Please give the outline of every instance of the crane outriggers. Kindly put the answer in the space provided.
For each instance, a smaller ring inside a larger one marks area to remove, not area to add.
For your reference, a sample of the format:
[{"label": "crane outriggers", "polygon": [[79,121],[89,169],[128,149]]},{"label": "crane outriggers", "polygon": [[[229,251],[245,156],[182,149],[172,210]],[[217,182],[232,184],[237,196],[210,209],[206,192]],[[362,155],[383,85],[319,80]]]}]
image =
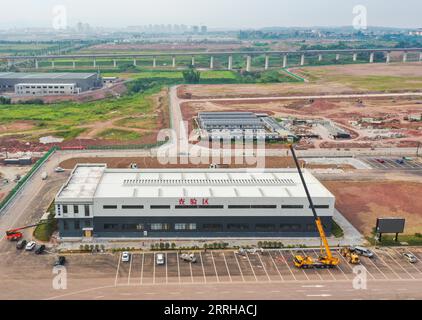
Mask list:
[{"label": "crane outriggers", "polygon": [[317,260],[309,256],[299,255],[294,255],[294,263],[297,268],[306,269],[310,269],[314,268],[323,269],[333,268],[337,266],[340,262],[339,258],[334,257],[329,246],[323,226],[321,219],[317,214],[315,207],[308,188],[301,168],[295,152],[293,144],[289,146],[291,152],[302,183],[309,201],[310,205],[314,218],[315,224],[320,236],[321,242],[321,255]]}]

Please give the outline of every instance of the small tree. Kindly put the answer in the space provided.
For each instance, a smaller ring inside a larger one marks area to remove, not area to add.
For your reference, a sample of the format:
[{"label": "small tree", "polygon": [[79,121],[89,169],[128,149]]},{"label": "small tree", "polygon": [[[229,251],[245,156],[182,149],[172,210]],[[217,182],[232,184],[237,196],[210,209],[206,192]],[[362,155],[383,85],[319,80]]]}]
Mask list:
[{"label": "small tree", "polygon": [[175,250],[176,249],[176,245],[177,244],[173,243],[171,245],[172,250]]},{"label": "small tree", "polygon": [[200,82],[200,78],[201,76],[200,72],[193,68],[195,67],[191,66],[190,66],[188,70],[183,71],[183,77],[185,82],[191,84],[196,84]]}]

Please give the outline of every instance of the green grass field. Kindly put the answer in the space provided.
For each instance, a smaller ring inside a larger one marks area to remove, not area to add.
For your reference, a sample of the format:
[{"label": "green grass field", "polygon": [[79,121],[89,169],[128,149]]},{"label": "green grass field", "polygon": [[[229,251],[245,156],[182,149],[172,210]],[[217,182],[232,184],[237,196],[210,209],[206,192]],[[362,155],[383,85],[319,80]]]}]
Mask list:
[{"label": "green grass field", "polygon": [[[120,98],[112,98],[91,102],[84,103],[70,102],[64,102],[46,105],[21,105],[17,104],[9,105],[0,105],[0,124],[7,124],[19,121],[29,121],[34,125],[33,128],[23,132],[16,132],[16,134],[23,134],[37,140],[42,132],[42,135],[50,134],[67,139],[75,138],[85,130],[82,126],[121,117],[125,117],[151,113],[153,109],[153,102],[151,98],[152,94],[159,92],[160,88],[157,87],[144,93],[140,93],[131,95],[127,95]],[[141,118],[138,125],[142,126]]]},{"label": "green grass field", "polygon": [[[309,82],[332,84],[343,84],[357,91],[387,91],[410,90],[421,90],[422,86],[422,71],[420,76],[416,74],[411,68],[408,75],[397,72],[396,68],[401,68],[400,64],[387,66],[384,64],[377,64],[371,65],[367,64],[367,71],[362,71],[360,75],[357,71],[354,75],[352,72],[348,73],[342,70],[346,68],[353,70],[354,67],[362,69],[362,65],[348,66],[339,66],[337,70],[336,67],[309,67],[301,68],[300,75],[304,76]],[[377,74],[376,71],[382,68],[391,69],[391,72],[383,72],[389,74]],[[375,69],[374,74],[371,74],[371,68]]]},{"label": "green grass field", "polygon": [[124,141],[131,141],[136,140],[141,138],[140,134],[136,132],[128,130],[116,129],[105,129],[97,135],[97,137],[103,139],[107,140]]}]

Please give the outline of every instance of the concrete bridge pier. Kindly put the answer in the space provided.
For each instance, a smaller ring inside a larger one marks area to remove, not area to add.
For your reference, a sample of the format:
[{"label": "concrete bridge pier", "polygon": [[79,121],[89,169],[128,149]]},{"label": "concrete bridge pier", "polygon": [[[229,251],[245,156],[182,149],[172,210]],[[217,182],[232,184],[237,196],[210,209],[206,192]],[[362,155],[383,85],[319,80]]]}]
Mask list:
[{"label": "concrete bridge pier", "polygon": [[137,62],[135,58],[133,61],[133,66],[136,67],[137,66]]},{"label": "concrete bridge pier", "polygon": [[175,68],[176,68],[176,58],[174,55],[172,58],[172,67]]},{"label": "concrete bridge pier", "polygon": [[305,63],[305,56],[303,53],[301,56],[300,64],[302,67]]},{"label": "concrete bridge pier", "polygon": [[39,68],[39,64],[37,59],[35,59],[35,69],[38,69]]},{"label": "concrete bridge pier", "polygon": [[357,60],[357,53],[353,53],[353,62],[356,62]]},{"label": "concrete bridge pier", "polygon": [[212,55],[210,58],[210,69],[214,69],[214,58]]},{"label": "concrete bridge pier", "polygon": [[153,68],[156,68],[156,57],[153,57]]},{"label": "concrete bridge pier", "polygon": [[269,57],[267,54],[265,57],[265,70],[268,70],[269,68]]},{"label": "concrete bridge pier", "polygon": [[335,57],[336,61],[338,61],[340,60],[340,54],[336,54],[336,59]]},{"label": "concrete bridge pier", "polygon": [[94,59],[93,62],[93,67],[96,68],[97,64],[96,63],[96,59]]},{"label": "concrete bridge pier", "polygon": [[229,56],[228,59],[228,70],[232,70],[233,68],[233,56]]},{"label": "concrete bridge pier", "polygon": [[422,51],[419,55],[419,62],[421,62],[422,60]]},{"label": "concrete bridge pier", "polygon": [[318,61],[321,62],[322,60],[322,54],[319,54],[318,57]]},{"label": "concrete bridge pier", "polygon": [[373,63],[374,61],[374,52],[371,52],[370,55],[370,61],[368,62]]},{"label": "concrete bridge pier", "polygon": [[51,68],[53,68],[54,70],[55,66],[55,62],[53,59],[51,62]]},{"label": "concrete bridge pier", "polygon": [[408,59],[408,53],[406,52],[404,52],[403,57],[403,63],[406,63]]},{"label": "concrete bridge pier", "polygon": [[246,71],[249,72],[251,71],[251,56],[248,55],[246,58]]},{"label": "concrete bridge pier", "polygon": [[288,57],[289,56],[285,55],[283,57],[283,68],[286,68],[287,67]]},{"label": "concrete bridge pier", "polygon": [[74,60],[73,59],[72,64],[73,69],[76,69],[76,61]]},{"label": "concrete bridge pier", "polygon": [[386,54],[386,63],[389,64],[391,60],[391,54],[392,53],[388,52]]},{"label": "concrete bridge pier", "polygon": [[196,57],[192,56],[191,63],[192,66],[195,66],[195,58]]}]

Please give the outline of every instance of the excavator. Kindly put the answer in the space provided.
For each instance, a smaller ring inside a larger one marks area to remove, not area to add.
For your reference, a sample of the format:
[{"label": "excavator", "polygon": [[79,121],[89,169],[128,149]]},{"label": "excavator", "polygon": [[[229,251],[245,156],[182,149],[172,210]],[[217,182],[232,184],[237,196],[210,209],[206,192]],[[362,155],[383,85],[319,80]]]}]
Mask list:
[{"label": "excavator", "polygon": [[6,239],[12,241],[18,241],[22,239],[23,238],[23,234],[20,231],[27,229],[36,227],[40,225],[46,224],[48,222],[43,222],[37,224],[23,227],[10,230],[6,231]]},{"label": "excavator", "polygon": [[[314,217],[315,223],[321,239],[321,255],[317,260],[309,256],[297,255],[294,256],[294,263],[297,268],[304,269],[324,269],[333,268],[340,264],[340,259],[333,256],[328,243],[323,226],[322,222],[320,218],[317,214],[315,207],[305,180],[304,176],[294,149],[294,145],[292,143],[289,147],[297,169],[299,173],[300,178],[305,190]],[[325,254],[323,253],[325,248]]]}]

